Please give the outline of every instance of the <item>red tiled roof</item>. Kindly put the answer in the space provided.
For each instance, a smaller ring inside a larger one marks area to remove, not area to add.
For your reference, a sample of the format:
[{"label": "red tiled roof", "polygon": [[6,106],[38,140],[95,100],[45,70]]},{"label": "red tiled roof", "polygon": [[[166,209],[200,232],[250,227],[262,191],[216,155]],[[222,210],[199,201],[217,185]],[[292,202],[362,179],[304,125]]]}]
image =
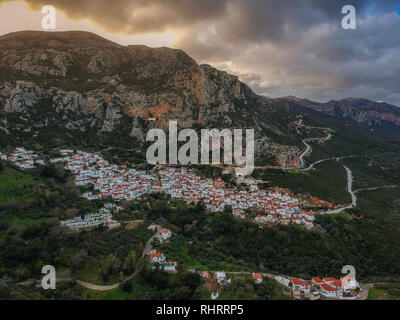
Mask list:
[{"label": "red tiled roof", "polygon": [[325,291],[330,292],[336,292],[339,290],[327,284],[322,284],[321,286]]},{"label": "red tiled roof", "polygon": [[261,274],[257,273],[253,274],[253,279],[261,279],[262,281],[262,277]]},{"label": "red tiled roof", "polygon": [[336,280],[333,282],[333,286],[337,288],[341,288],[342,286],[342,281],[338,280]]},{"label": "red tiled roof", "polygon": [[313,281],[319,284],[324,282],[318,277],[313,277],[312,280]]},{"label": "red tiled roof", "polygon": [[331,277],[327,277],[323,278],[323,281],[328,282],[332,282],[336,280],[335,278]]},{"label": "red tiled roof", "polygon": [[308,282],[298,278],[292,278],[291,280],[294,285],[307,285],[308,283]]}]

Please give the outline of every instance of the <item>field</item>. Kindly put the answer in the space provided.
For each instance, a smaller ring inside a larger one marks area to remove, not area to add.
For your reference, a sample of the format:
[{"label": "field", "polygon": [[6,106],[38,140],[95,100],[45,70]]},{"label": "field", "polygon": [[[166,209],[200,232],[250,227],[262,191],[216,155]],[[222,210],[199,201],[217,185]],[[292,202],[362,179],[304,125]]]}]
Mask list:
[{"label": "field", "polygon": [[367,299],[370,300],[400,300],[400,296],[396,296],[388,293],[386,290],[380,289],[374,287],[369,290],[368,297]]}]

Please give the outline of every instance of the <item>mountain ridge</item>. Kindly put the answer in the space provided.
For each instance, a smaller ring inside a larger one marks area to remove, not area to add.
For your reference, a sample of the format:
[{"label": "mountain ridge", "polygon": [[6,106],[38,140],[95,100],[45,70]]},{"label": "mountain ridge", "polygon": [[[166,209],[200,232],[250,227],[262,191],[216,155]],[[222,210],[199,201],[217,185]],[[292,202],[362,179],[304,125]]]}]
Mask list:
[{"label": "mountain ridge", "polygon": [[[305,114],[319,121],[330,121],[328,116],[336,116],[321,109],[321,105],[308,100],[281,98],[275,99],[259,96],[237,77],[206,64],[199,64],[182,50],[163,47],[155,48],[140,45],[122,46],[92,33],[76,31],[66,32],[51,32],[27,31],[0,36],[0,129],[8,135],[30,140],[34,137],[44,136],[40,141],[56,141],[52,134],[56,130],[65,135],[57,141],[72,140],[83,133],[95,141],[104,136],[113,136],[113,144],[122,137],[127,140],[134,139],[136,146],[144,145],[146,132],[153,127],[167,128],[168,120],[178,120],[179,127],[236,128],[254,128],[256,135],[256,149],[265,161],[286,166],[297,166],[300,152],[303,147],[302,140],[308,133],[309,129],[297,126],[298,118]],[[322,117],[323,112],[327,114],[328,118]],[[4,144],[11,140],[7,137]]]}]

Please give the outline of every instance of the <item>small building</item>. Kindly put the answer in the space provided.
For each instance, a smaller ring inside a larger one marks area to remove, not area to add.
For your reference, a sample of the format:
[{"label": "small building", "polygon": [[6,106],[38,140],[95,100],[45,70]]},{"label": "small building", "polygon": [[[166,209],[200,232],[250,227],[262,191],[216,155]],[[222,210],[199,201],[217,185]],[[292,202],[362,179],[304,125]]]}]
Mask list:
[{"label": "small building", "polygon": [[219,284],[223,284],[227,279],[226,274],[224,271],[217,271],[216,274],[217,280]]},{"label": "small building", "polygon": [[177,263],[178,262],[174,261],[170,263],[167,263],[164,267],[164,271],[169,272],[175,272],[177,271],[176,267],[177,269]]},{"label": "small building", "polygon": [[347,277],[342,277],[341,280],[342,286],[345,291],[353,290],[359,287],[359,285],[355,278]]},{"label": "small building", "polygon": [[340,296],[340,289],[329,285],[325,283],[321,285],[321,294],[325,296],[325,297],[332,298],[336,298]]},{"label": "small building", "polygon": [[151,224],[148,228],[148,230],[155,231],[157,228],[155,224]]},{"label": "small building", "polygon": [[298,278],[291,278],[292,288],[292,290],[296,292],[300,292],[309,293],[310,291],[310,286],[309,282]]},{"label": "small building", "polygon": [[317,291],[313,291],[315,292],[312,292],[308,294],[305,295],[307,299],[308,298],[310,300],[316,300],[320,299],[320,293]]},{"label": "small building", "polygon": [[151,252],[150,257],[151,262],[156,263],[161,263],[165,261],[165,256],[161,253],[152,253]]},{"label": "small building", "polygon": [[318,277],[313,277],[311,283],[312,281],[312,285],[317,286],[319,286],[323,284],[324,282]]},{"label": "small building", "polygon": [[121,226],[121,223],[117,221],[113,220],[106,220],[106,226],[110,229],[112,229],[117,228]]},{"label": "small building", "polygon": [[161,234],[161,238],[164,240],[166,240],[170,238],[171,236],[171,231],[168,229],[163,229]]},{"label": "small building", "polygon": [[112,209],[112,208],[116,207],[116,205],[112,203],[106,203],[105,202],[104,207],[108,209]]},{"label": "small building", "polygon": [[256,284],[261,284],[263,281],[262,275],[258,273],[252,273],[252,275],[253,279]]}]

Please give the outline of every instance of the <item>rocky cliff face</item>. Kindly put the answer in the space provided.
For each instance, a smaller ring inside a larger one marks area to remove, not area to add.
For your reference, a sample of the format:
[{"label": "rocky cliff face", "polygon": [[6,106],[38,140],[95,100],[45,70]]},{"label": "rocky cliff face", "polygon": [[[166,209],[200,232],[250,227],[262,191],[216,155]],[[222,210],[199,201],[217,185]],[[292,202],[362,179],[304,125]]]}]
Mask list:
[{"label": "rocky cliff face", "polygon": [[140,143],[144,141],[147,130],[151,127],[167,128],[168,121],[177,120],[180,128],[254,128],[256,132],[256,148],[259,153],[271,151],[270,144],[274,142],[274,137],[279,137],[281,150],[292,149],[298,141],[293,138],[292,129],[286,125],[293,115],[277,110],[271,101],[255,94],[236,77],[207,65],[199,65],[183,51],[169,48],[151,48],[144,46],[121,46],[90,33],[82,32],[19,32],[0,37],[0,118],[2,122],[0,132],[18,135],[18,129],[38,135],[47,128],[56,128],[69,134],[76,132],[90,132],[96,135],[109,134],[118,135],[120,139],[134,139]]}]

